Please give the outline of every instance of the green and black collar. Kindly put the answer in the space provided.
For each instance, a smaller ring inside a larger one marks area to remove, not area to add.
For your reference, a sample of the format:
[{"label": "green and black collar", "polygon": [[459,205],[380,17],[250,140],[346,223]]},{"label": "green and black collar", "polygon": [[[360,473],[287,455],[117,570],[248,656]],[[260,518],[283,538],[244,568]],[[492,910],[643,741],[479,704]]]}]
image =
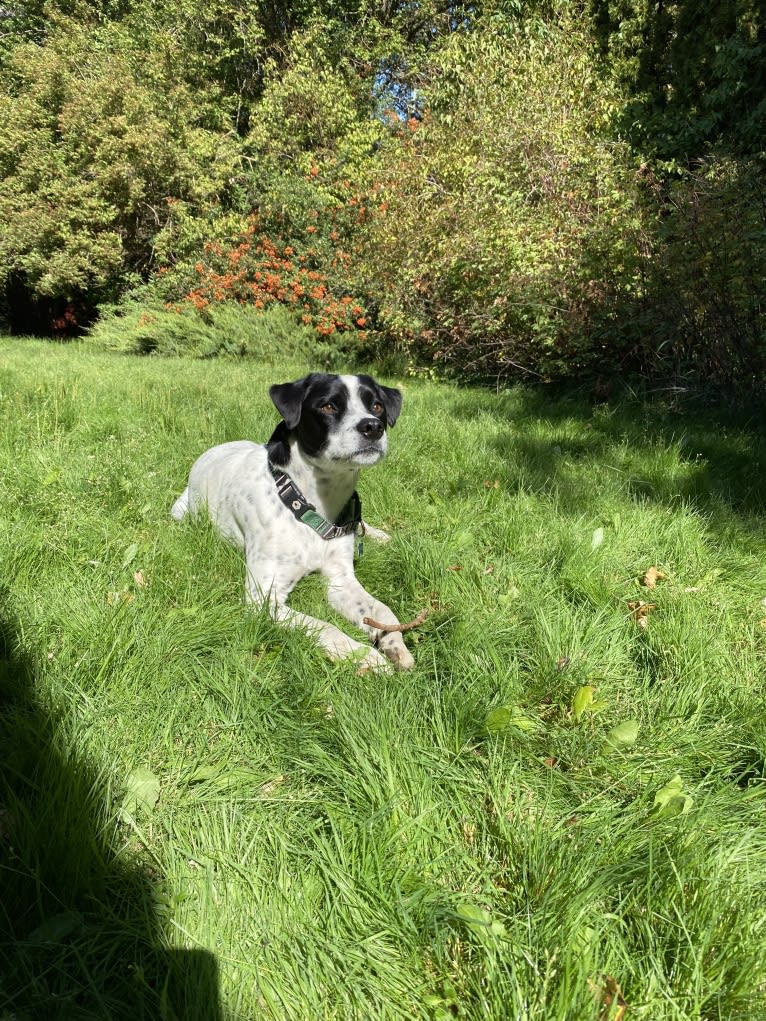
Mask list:
[{"label": "green and black collar", "polygon": [[341,513],[337,523],[330,522],[318,512],[313,504],[309,503],[288,474],[269,460],[268,465],[276,484],[277,492],[282,502],[297,520],[305,524],[318,534],[322,539],[327,540],[354,533],[361,537],[365,533],[362,518],[361,500],[355,490]]}]

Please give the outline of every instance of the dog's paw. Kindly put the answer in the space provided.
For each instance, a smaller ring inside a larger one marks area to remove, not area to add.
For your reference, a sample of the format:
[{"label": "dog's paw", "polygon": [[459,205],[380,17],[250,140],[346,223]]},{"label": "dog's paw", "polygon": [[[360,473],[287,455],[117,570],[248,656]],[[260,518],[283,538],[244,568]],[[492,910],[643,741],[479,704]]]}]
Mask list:
[{"label": "dog's paw", "polygon": [[388,659],[375,649],[371,648],[361,658],[353,657],[358,661],[358,666],[356,671],[357,675],[362,675],[372,671],[378,672],[391,673],[393,669],[393,664]]},{"label": "dog's paw", "polygon": [[412,655],[406,647],[402,646],[386,650],[386,654],[395,668],[401,671],[413,669],[415,661]]},{"label": "dog's paw", "polygon": [[388,543],[390,540],[390,535],[383,530],[370,525],[365,522],[364,524],[365,532],[365,536],[378,543]]}]

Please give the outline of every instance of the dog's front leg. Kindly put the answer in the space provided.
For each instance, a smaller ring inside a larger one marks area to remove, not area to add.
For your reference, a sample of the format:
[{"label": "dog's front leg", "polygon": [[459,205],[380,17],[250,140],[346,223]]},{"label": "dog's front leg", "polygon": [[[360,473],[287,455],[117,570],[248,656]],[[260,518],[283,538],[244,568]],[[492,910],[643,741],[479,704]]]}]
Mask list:
[{"label": "dog's front leg", "polygon": [[399,622],[392,610],[365,590],[351,570],[339,571],[326,571],[329,582],[328,589],[328,600],[333,608],[371,636],[378,649],[400,670],[412,669],[415,660],[405,645],[401,632],[385,632],[363,622],[365,616],[383,624],[398,624]]},{"label": "dog's front leg", "polygon": [[360,669],[390,670],[390,664],[381,653],[352,638],[330,623],[292,609],[286,605],[286,600],[295,582],[284,577],[284,572],[280,572],[276,565],[260,562],[252,565],[248,564],[248,577],[246,587],[246,599],[249,604],[260,607],[266,604],[273,619],[288,626],[306,630],[331,659],[338,660],[358,656]]}]

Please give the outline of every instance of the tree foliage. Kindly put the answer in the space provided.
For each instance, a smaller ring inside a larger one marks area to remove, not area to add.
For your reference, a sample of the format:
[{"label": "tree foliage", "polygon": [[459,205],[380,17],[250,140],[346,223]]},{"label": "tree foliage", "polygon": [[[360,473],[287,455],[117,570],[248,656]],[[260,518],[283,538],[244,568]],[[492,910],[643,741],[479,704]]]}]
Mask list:
[{"label": "tree foliage", "polygon": [[400,351],[413,363],[476,376],[559,377],[638,370],[727,380],[758,377],[764,366],[764,126],[764,11],[754,0],[661,0],[591,0],[585,9],[571,0],[448,0],[324,1],[171,0],[160,6],[145,0],[19,0],[4,10],[0,49],[0,311],[13,327],[70,333],[108,304],[125,302],[126,323],[139,324],[138,300],[166,327],[178,306],[219,322],[226,302],[258,312],[278,306],[321,345]]},{"label": "tree foliage", "polygon": [[384,319],[415,352],[481,376],[519,372],[545,376],[576,374],[603,356],[604,339],[595,321],[605,305],[637,286],[640,227],[637,178],[626,147],[610,140],[605,133],[619,97],[600,77],[586,33],[567,17],[559,23],[485,24],[469,35],[453,37],[443,51],[422,124],[412,120],[387,150],[384,182],[376,197],[377,212],[366,250]]},{"label": "tree foliage", "polygon": [[665,160],[685,161],[707,155],[715,145],[740,156],[764,156],[766,150],[766,9],[760,0],[662,0],[654,5],[643,0],[591,0],[592,18],[604,53],[629,93],[620,117],[621,128],[644,153],[653,153]]},{"label": "tree foliage", "polygon": [[155,238],[172,224],[181,207],[194,210],[220,203],[227,187],[227,172],[235,153],[226,136],[196,124],[197,99],[186,84],[158,76],[159,53],[155,53],[150,75],[145,72],[145,55],[117,26],[91,27],[61,17],[44,45],[27,41],[12,51],[3,69],[0,87],[0,118],[5,126],[0,141],[0,218],[5,226],[0,237],[0,282],[22,278],[30,295],[63,297],[92,304],[117,296],[129,282],[151,269]]}]

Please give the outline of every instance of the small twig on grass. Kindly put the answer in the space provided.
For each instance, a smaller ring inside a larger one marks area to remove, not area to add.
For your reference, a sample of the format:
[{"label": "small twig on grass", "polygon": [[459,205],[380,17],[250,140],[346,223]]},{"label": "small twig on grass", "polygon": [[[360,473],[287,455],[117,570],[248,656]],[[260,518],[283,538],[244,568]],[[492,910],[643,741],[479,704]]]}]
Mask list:
[{"label": "small twig on grass", "polygon": [[369,617],[363,617],[363,623],[367,625],[375,628],[385,633],[400,632],[405,632],[413,629],[419,626],[425,621],[428,612],[427,609],[422,609],[412,621],[406,623],[392,624],[387,624],[379,622]]}]

